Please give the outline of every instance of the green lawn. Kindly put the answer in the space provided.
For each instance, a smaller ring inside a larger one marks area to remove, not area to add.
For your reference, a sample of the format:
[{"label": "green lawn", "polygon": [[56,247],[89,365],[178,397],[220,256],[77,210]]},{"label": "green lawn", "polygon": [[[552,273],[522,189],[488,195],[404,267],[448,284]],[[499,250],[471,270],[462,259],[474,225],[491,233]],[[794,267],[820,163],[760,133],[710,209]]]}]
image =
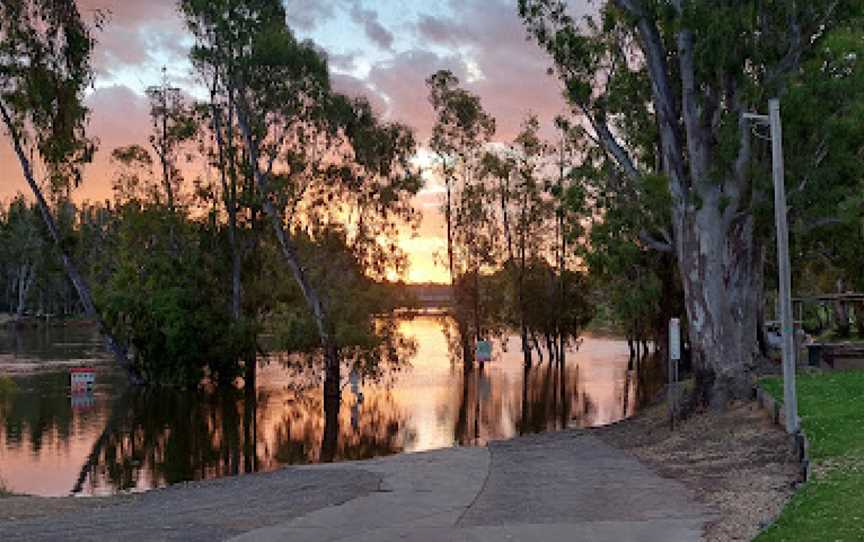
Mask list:
[{"label": "green lawn", "polygon": [[[798,377],[799,412],[804,430],[811,444],[810,455],[814,465],[814,477],[789,503],[776,523],[756,539],[757,542],[795,541],[844,542],[864,541],[864,371],[802,375]],[[761,381],[762,387],[774,397],[782,400],[782,380],[774,378]]]}]

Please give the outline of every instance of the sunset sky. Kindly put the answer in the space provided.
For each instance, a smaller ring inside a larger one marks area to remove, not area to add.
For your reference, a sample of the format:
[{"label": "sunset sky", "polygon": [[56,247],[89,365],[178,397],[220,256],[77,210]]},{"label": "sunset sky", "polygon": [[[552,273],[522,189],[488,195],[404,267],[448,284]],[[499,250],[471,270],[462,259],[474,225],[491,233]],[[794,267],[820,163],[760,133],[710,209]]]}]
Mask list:
[{"label": "sunset sky", "polygon": [[[422,144],[428,139],[432,121],[424,79],[438,69],[449,69],[481,97],[487,110],[498,119],[498,141],[511,140],[526,114],[535,112],[548,128],[554,115],[565,111],[559,83],[546,72],[550,61],[536,45],[528,41],[513,0],[285,0],[291,25],[299,36],[312,39],[328,52],[336,90],[352,95],[365,94],[386,119],[400,121],[414,127]],[[186,56],[192,41],[175,9],[175,0],[78,0],[81,11],[88,19],[97,8],[111,11],[108,24],[100,34],[95,59],[97,78],[88,102],[92,110],[91,133],[101,141],[100,152],[86,171],[84,185],[76,192],[76,200],[104,199],[110,196],[108,153],[117,146],[146,142],[150,126],[144,89],[161,81],[161,67],[166,66],[172,83],[195,93],[196,83]],[[410,281],[446,281],[445,267],[435,262],[434,254],[444,249],[442,220],[437,210],[441,196],[440,185],[428,174],[427,185],[415,202],[425,215],[418,237],[401,241],[411,257]],[[27,189],[4,134],[0,143],[0,197],[4,200]]]}]

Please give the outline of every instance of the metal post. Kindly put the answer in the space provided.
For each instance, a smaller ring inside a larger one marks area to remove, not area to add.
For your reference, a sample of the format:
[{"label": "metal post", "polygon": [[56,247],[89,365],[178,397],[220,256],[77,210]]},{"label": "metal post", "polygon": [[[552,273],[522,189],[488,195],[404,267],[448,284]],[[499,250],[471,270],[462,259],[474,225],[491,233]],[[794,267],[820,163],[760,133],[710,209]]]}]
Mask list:
[{"label": "metal post", "polygon": [[796,353],[794,343],[794,330],[791,296],[791,274],[789,254],[789,243],[782,140],[782,126],[780,112],[780,103],[778,99],[771,99],[769,103],[772,146],[773,175],[774,185],[779,275],[779,293],[781,311],[782,353],[784,384],[784,395],[785,423],[787,432],[791,434],[798,432],[798,415],[796,385]]}]

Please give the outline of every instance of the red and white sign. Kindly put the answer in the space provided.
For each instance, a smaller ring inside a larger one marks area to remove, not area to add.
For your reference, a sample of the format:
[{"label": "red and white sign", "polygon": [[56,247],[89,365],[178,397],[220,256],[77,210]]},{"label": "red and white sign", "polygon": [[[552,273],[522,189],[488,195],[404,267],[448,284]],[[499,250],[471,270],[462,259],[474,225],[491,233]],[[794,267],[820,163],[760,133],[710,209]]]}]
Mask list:
[{"label": "red and white sign", "polygon": [[78,367],[70,369],[70,383],[72,393],[80,393],[90,391],[92,390],[95,384],[95,370],[90,367]]}]

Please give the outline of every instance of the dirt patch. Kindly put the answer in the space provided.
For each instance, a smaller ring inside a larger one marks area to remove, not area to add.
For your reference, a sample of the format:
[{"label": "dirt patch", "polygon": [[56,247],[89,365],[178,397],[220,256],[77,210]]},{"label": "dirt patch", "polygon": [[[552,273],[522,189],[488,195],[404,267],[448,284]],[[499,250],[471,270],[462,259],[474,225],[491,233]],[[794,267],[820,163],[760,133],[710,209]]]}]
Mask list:
[{"label": "dirt patch", "polygon": [[788,436],[753,402],[733,404],[725,413],[703,412],[695,414],[671,431],[666,406],[661,404],[646,409],[637,417],[612,426],[597,429],[592,432],[605,442],[632,453],[663,476],[681,481],[695,492],[700,500],[718,513],[718,517],[706,527],[705,540],[715,542],[751,540],[778,517],[800,480],[799,467]]}]

